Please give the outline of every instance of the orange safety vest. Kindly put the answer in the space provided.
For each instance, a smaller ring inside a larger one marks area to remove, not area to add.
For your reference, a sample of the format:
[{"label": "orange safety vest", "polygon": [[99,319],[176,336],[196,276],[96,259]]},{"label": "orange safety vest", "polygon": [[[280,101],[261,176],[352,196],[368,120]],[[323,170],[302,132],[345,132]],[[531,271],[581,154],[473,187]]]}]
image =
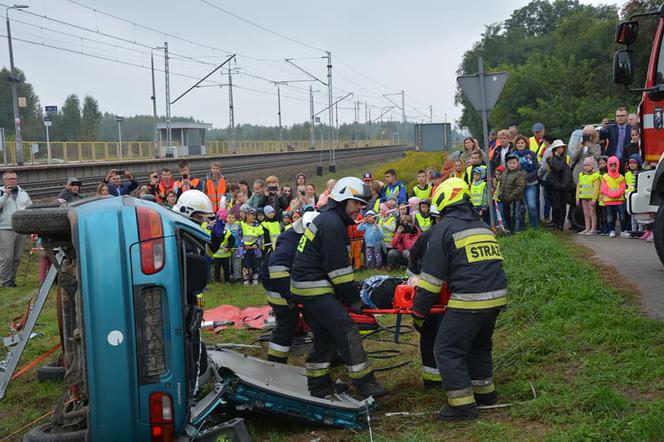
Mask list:
[{"label": "orange safety vest", "polygon": [[[171,180],[171,185],[168,187],[165,186],[163,180],[161,180],[158,186],[159,194],[163,193],[165,196],[168,191],[175,190],[175,181]],[[163,202],[159,195],[156,195],[156,199],[158,203],[159,203]]]},{"label": "orange safety vest", "polygon": [[222,197],[224,197],[226,193],[226,182],[223,176],[220,176],[216,189],[214,185],[214,181],[210,178],[206,178],[204,191],[212,203],[213,209],[215,213],[219,210],[219,205]]},{"label": "orange safety vest", "polygon": [[183,185],[181,180],[176,181],[176,187],[182,192],[184,192],[193,188],[197,188],[199,183],[199,179],[198,178],[194,178],[189,180],[189,184],[186,188]]}]

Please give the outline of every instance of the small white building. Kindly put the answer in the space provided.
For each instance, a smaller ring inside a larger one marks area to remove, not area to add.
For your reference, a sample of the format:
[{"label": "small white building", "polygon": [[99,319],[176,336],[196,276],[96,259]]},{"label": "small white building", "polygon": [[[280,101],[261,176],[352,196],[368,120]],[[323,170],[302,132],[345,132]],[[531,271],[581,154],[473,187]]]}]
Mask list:
[{"label": "small white building", "polygon": [[[184,122],[175,122],[166,123],[158,123],[157,128],[159,135],[160,148],[159,157],[181,157],[202,155],[206,155],[206,148],[205,144],[206,138],[206,131],[212,128],[212,124],[206,123]],[[169,138],[168,133],[170,129],[170,144],[168,142]]]}]

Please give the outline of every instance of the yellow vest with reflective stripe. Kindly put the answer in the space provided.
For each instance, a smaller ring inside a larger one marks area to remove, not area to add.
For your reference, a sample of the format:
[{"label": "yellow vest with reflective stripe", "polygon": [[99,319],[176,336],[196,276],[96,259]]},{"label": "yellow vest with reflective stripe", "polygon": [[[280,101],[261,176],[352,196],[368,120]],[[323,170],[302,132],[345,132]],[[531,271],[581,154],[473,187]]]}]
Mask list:
[{"label": "yellow vest with reflective stripe", "polygon": [[424,189],[419,188],[419,185],[417,185],[413,187],[413,195],[416,197],[420,200],[428,199],[431,198],[432,186],[430,185],[426,185],[428,186]]},{"label": "yellow vest with reflective stripe", "polygon": [[266,221],[261,222],[261,226],[265,229],[264,230],[268,232],[270,237],[272,251],[276,249],[276,244],[278,236],[281,234],[281,226],[279,222],[273,221]]},{"label": "yellow vest with reflective stripe", "polygon": [[529,149],[536,154],[540,161],[542,157],[544,152],[544,139],[542,139],[540,143],[538,143],[535,137],[531,136],[529,139]]},{"label": "yellow vest with reflective stripe", "polygon": [[263,234],[264,230],[262,226],[258,225],[257,226],[253,226],[241,220],[240,224],[242,232],[243,241],[245,245],[254,245]]},{"label": "yellow vest with reflective stripe", "polygon": [[232,253],[231,249],[227,248],[229,239],[232,235],[229,229],[226,229],[224,233],[224,238],[220,245],[219,249],[214,253],[213,258],[229,258]]},{"label": "yellow vest with reflective stripe", "polygon": [[[609,191],[614,191],[619,190],[621,183],[625,180],[624,176],[619,174],[617,178],[613,178],[607,173],[602,178],[606,183]],[[618,201],[622,202],[625,200],[624,194],[616,198],[611,198],[607,196],[603,196],[603,200],[606,204],[606,202],[611,202]]]},{"label": "yellow vest with reflective stripe", "polygon": [[421,231],[424,232],[428,230],[432,225],[432,221],[431,216],[427,217],[425,217],[418,212],[415,216],[416,220],[417,220],[417,224]]},{"label": "yellow vest with reflective stripe", "polygon": [[[396,228],[396,219],[394,216],[390,216],[386,219],[380,218],[378,221],[379,226],[382,228],[384,237],[384,242],[389,245],[394,237]],[[387,225],[391,226],[391,231],[385,228],[383,227]]]},{"label": "yellow vest with reflective stripe", "polygon": [[632,172],[633,171],[629,170],[625,173],[626,189],[626,195],[634,191],[635,190],[637,174]]},{"label": "yellow vest with reflective stripe", "polygon": [[595,172],[591,174],[580,173],[578,180],[578,199],[592,199],[595,197],[594,186],[595,181],[599,179],[600,177],[598,172]]},{"label": "yellow vest with reflective stripe", "polygon": [[493,200],[497,202],[501,201],[500,200],[499,198],[500,190],[500,186],[501,182],[499,181],[497,181],[496,187],[495,191],[493,195]]},{"label": "yellow vest with reflective stripe", "polygon": [[478,185],[473,183],[470,188],[471,197],[471,201],[474,207],[482,207],[483,203],[485,189],[486,185],[485,180]]}]

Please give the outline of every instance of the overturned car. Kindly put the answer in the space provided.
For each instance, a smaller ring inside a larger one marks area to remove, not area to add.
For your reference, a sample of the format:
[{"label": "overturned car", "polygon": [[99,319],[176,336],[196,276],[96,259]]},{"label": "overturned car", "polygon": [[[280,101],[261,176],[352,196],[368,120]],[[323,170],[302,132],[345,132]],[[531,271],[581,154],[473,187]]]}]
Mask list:
[{"label": "overturned car", "polygon": [[373,402],[370,398],[360,402],[343,393],[323,399],[310,396],[306,387],[306,377],[302,368],[264,361],[223,348],[205,346],[201,338],[202,309],[196,304],[196,296],[207,284],[206,243],[211,239],[195,223],[154,203],[127,196],[84,200],[65,207],[34,207],[13,214],[13,229],[20,233],[37,233],[54,262],[17,344],[0,369],[0,394],[2,398],[48,293],[57,276],[62,317],[61,322],[65,368],[64,391],[51,421],[30,430],[24,438],[29,441],[182,440],[250,440],[242,419],[215,419],[214,409],[247,410],[284,414],[313,422],[341,427],[362,428]]}]

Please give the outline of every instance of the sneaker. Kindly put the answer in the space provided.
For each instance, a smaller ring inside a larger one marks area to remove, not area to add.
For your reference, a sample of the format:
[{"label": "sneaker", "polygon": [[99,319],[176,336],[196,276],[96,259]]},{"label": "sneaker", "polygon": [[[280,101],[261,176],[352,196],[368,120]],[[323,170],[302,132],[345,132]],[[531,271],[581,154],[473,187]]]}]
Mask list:
[{"label": "sneaker", "polygon": [[644,232],[639,239],[646,241],[648,241],[653,235],[652,230],[647,230],[649,231]]},{"label": "sneaker", "polygon": [[595,230],[590,230],[584,234],[589,236],[593,235],[597,235],[599,233]]},{"label": "sneaker", "polygon": [[645,241],[650,243],[654,242],[654,235],[652,234],[646,239],[647,240]]},{"label": "sneaker", "polygon": [[587,229],[583,230],[577,233],[580,235],[584,235],[588,233],[589,231],[590,230]]},{"label": "sneaker", "polygon": [[249,287],[249,282],[248,280],[244,280],[243,282],[243,286],[247,287],[248,285]]},{"label": "sneaker", "polygon": [[257,286],[258,284],[258,280],[254,279],[252,283],[253,286]]},{"label": "sneaker", "polygon": [[615,238],[616,236],[616,232],[614,231],[610,231],[609,236],[611,238]]},{"label": "sneaker", "polygon": [[620,236],[623,238],[629,238],[631,235],[631,233],[627,231],[622,231],[624,232],[621,232]]},{"label": "sneaker", "polygon": [[608,236],[608,233],[606,232],[600,232],[599,235],[602,236]]}]

